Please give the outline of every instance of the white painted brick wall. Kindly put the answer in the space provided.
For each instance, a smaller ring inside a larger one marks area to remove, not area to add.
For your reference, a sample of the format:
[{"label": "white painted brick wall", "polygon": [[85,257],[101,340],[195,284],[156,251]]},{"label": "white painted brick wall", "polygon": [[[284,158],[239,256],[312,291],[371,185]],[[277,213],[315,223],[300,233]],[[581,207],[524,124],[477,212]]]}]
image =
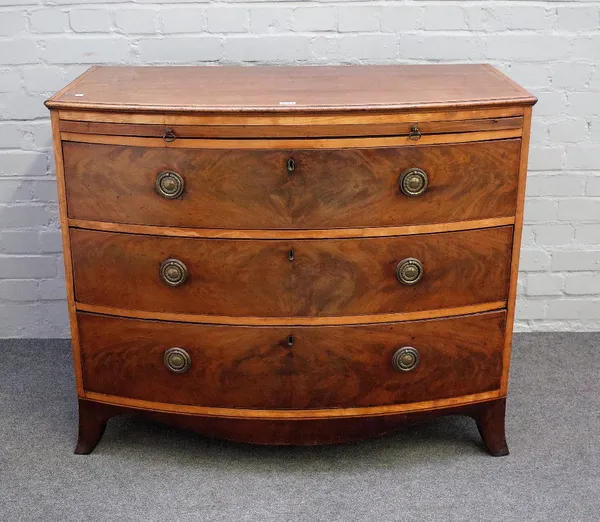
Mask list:
[{"label": "white painted brick wall", "polygon": [[139,64],[184,63],[188,64],[253,63],[364,63],[491,62],[541,98],[534,113],[517,317],[517,330],[600,330],[600,2],[587,1],[479,0],[325,1],[157,0],[0,0],[0,337],[68,336],[50,129],[43,100],[94,63]]}]

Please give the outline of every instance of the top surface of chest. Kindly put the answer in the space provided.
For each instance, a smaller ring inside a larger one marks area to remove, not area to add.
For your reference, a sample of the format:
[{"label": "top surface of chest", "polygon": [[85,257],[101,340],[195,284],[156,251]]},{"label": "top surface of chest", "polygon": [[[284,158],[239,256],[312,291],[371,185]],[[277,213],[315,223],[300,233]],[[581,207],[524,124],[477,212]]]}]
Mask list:
[{"label": "top surface of chest", "polygon": [[266,111],[283,112],[356,110],[361,111],[394,109],[401,110],[460,107],[479,107],[524,104],[532,104],[536,99],[499,71],[488,65],[473,64],[461,65],[324,66],[281,67],[267,66],[239,67],[160,67],[106,66],[94,67],[49,100],[47,104],[50,108],[67,109],[197,112],[228,111]]}]

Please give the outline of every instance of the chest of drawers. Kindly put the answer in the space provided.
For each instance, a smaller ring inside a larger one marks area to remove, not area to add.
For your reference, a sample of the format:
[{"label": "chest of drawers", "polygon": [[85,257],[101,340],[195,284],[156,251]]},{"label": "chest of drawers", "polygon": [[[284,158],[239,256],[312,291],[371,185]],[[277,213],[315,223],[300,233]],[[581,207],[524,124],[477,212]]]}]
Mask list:
[{"label": "chest of drawers", "polygon": [[420,66],[274,67],[94,67],[46,102],[51,111],[79,411],[79,437],[75,453],[91,453],[112,416],[134,412],[216,437],[261,444],[311,444],[344,442],[384,434],[406,424],[439,415],[462,414],[474,417],[489,453],[506,455],[504,422],[531,115],[535,98],[492,67],[481,65],[428,65]]}]

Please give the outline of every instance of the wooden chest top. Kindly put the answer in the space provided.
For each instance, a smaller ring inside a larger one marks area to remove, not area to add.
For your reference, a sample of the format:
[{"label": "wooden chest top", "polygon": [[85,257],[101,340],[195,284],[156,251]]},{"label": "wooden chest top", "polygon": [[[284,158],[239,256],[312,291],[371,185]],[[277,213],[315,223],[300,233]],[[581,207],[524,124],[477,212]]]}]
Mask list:
[{"label": "wooden chest top", "polygon": [[292,112],[296,111],[383,110],[408,110],[419,108],[483,107],[487,106],[528,105],[535,103],[534,97],[496,69],[485,64],[443,65],[333,66],[306,66],[190,67],[96,66],[47,101],[48,108],[164,112],[259,111]]}]

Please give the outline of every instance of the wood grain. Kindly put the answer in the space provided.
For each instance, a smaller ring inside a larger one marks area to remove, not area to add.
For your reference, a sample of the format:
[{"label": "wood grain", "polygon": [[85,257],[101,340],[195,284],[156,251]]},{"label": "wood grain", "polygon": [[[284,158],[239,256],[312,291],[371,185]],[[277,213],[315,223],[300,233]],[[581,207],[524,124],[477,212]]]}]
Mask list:
[{"label": "wood grain", "polygon": [[91,453],[99,442],[105,431],[108,420],[113,416],[114,409],[102,404],[79,399],[78,404],[78,416],[79,420],[77,444],[74,453],[80,455],[86,455]]},{"label": "wood grain", "polygon": [[[165,323],[116,318],[80,313],[78,317],[80,325],[85,373],[84,378],[86,390],[141,399],[186,404],[248,408],[293,408],[292,388],[293,355],[286,345],[287,331],[264,328],[227,327]],[[172,347],[184,348],[190,355],[193,363],[186,374],[174,374],[167,369],[163,362],[164,351]]]},{"label": "wood grain", "polygon": [[76,388],[79,397],[83,396],[84,391],[83,387],[82,366],[80,354],[78,324],[77,325],[74,293],[72,260],[67,211],[67,202],[62,145],[60,138],[58,113],[55,111],[51,111],[51,121],[53,141],[53,146],[56,169],[56,174],[58,193],[59,216],[60,222],[65,274],[67,304],[69,319],[75,376]]},{"label": "wood grain", "polygon": [[[408,136],[379,136],[312,138],[264,138],[260,139],[246,138],[229,139],[217,138],[176,138],[172,141],[166,141],[162,138],[148,138],[133,136],[99,135],[93,134],[62,132],[60,138],[64,141],[83,143],[152,147],[170,149],[277,149],[336,149],[411,146],[415,145],[416,141]],[[431,145],[451,143],[464,143],[495,140],[502,140],[521,137],[521,129],[498,130],[425,135],[418,139],[419,145]]]},{"label": "wood grain", "polygon": [[486,448],[491,455],[497,457],[509,455],[505,434],[505,409],[506,399],[503,398],[490,404],[488,408],[481,409],[477,414],[473,416],[476,421],[478,429]]},{"label": "wood grain", "polygon": [[[400,237],[338,240],[259,241],[249,240],[212,240],[142,236],[75,229],[70,229],[77,302],[97,305],[160,312],[272,317],[357,315],[415,311],[459,306],[503,300],[507,298],[512,226],[489,229]],[[177,258],[187,266],[189,277],[183,285],[175,288],[167,286],[159,277],[159,265],[167,258]],[[424,264],[424,278],[413,287],[398,283],[395,272],[398,262],[413,256]],[[294,261],[288,259],[290,249],[294,250]]]},{"label": "wood grain", "polygon": [[[460,318],[381,325],[292,330],[295,341],[292,351],[294,356],[293,402],[295,408],[315,408],[365,406],[416,402],[479,393],[497,389],[499,384],[505,324],[505,311]],[[397,372],[391,365],[392,356],[400,348],[407,346],[417,348],[421,360],[416,369],[408,372]]]},{"label": "wood grain", "polygon": [[92,401],[114,406],[120,406],[155,412],[197,415],[214,418],[260,420],[297,421],[323,419],[362,418],[380,417],[390,415],[429,411],[473,404],[491,400],[501,397],[499,390],[492,391],[451,398],[422,401],[417,403],[364,407],[297,410],[285,409],[256,409],[228,408],[193,406],[141,400],[86,391],[85,398]]},{"label": "wood grain", "polygon": [[[289,328],[233,327],[145,321],[79,313],[79,319],[86,391],[153,401],[200,406],[235,408],[298,409],[360,407],[416,402],[479,393],[497,389],[500,383],[505,322],[505,311],[499,311],[459,318],[389,324],[336,327],[299,327]],[[184,348],[190,355],[193,364],[186,374],[172,374],[163,363],[164,350],[174,346]],[[391,363],[394,352],[406,344],[414,347],[420,352],[420,363],[414,371],[396,372]]]},{"label": "wood grain", "polygon": [[[46,102],[51,109],[68,297],[80,411],[79,453],[89,453],[99,441],[109,417],[136,412],[209,435],[262,444],[336,443],[379,435],[411,422],[452,413],[473,416],[490,453],[505,455],[504,410],[513,327],[531,114],[536,98],[489,65],[427,65],[350,67],[94,67]],[[180,200],[164,201],[153,192],[157,173],[174,165],[184,177],[188,188]],[[404,168],[425,167],[431,182],[423,198],[401,197],[396,181]],[[191,277],[181,288],[164,287],[157,269],[166,257],[178,257],[188,265]],[[422,259],[426,277],[415,287],[403,287],[395,278],[396,262],[409,255]],[[194,358],[188,374],[172,375],[162,364],[163,349],[177,345],[187,348]],[[401,374],[391,370],[391,355],[403,344],[420,350],[421,362],[415,371]],[[416,145],[406,134],[416,122],[423,135]],[[168,126],[177,133],[175,141],[167,144],[161,137]],[[284,165],[292,155],[297,169],[289,175]]]},{"label": "wood grain", "polygon": [[526,108],[524,119],[524,137],[521,145],[519,175],[516,216],[512,249],[511,270],[509,292],[508,317],[507,335],[505,342],[502,385],[501,387],[503,395],[507,393],[510,361],[516,305],[520,251],[522,235],[524,208],[530,137],[532,111],[531,107]]},{"label": "wood grain", "polygon": [[79,311],[99,314],[152,320],[171,321],[225,325],[252,326],[324,326],[370,324],[393,322],[400,322],[448,317],[492,311],[506,308],[507,304],[506,300],[447,308],[438,308],[421,311],[351,316],[298,317],[225,316],[200,314],[187,314],[164,312],[155,312],[135,310],[87,304],[83,303],[76,303],[76,307]]},{"label": "wood grain", "polygon": [[[66,120],[60,122],[60,131],[69,133],[130,136],[162,138],[168,127],[178,138],[240,138],[331,137],[390,136],[409,135],[415,122],[387,123],[366,123],[286,125],[181,125],[114,123],[74,121]],[[522,126],[522,117],[493,118],[455,121],[426,122],[419,123],[419,130],[423,135],[446,133],[491,131],[513,129],[520,130]]]},{"label": "wood grain", "polygon": [[531,104],[536,100],[532,95],[512,82],[500,72],[480,64],[343,66],[274,66],[166,67],[104,66],[98,67],[81,79],[73,88],[63,91],[46,102],[47,107],[60,109],[71,108],[79,109],[158,112],[222,111],[233,112],[266,111],[281,112],[324,111],[351,108],[355,110],[386,109],[401,110],[414,107],[427,108],[498,106]]},{"label": "wood grain", "polygon": [[415,107],[402,111],[377,110],[361,111],[349,109],[344,110],[304,112],[298,113],[284,112],[248,113],[242,112],[180,113],[176,112],[154,113],[130,111],[58,110],[60,120],[82,122],[96,122],[130,124],[150,124],[175,126],[182,125],[207,126],[266,126],[270,125],[300,127],[342,125],[370,125],[451,121],[467,121],[492,118],[523,117],[524,106],[511,106],[470,108],[422,109]]},{"label": "wood grain", "polygon": [[[90,144],[67,142],[63,143],[70,218],[132,224],[230,229],[272,229],[341,228],[416,225],[514,216],[519,164],[520,139],[493,142],[390,148],[366,148],[347,150],[194,150]],[[157,195],[154,184],[157,174],[165,170],[175,170],[185,179],[185,193],[180,199],[168,200]],[[429,177],[429,187],[420,197],[407,197],[399,191],[398,182],[401,173],[412,167],[422,168]],[[288,158],[295,160],[295,170],[290,173],[287,169]]]},{"label": "wood grain", "polygon": [[384,237],[434,233],[497,227],[514,224],[514,217],[502,217],[424,225],[408,225],[396,227],[378,227],[315,229],[217,229],[178,227],[169,227],[150,225],[132,225],[88,220],[68,219],[69,227],[77,228],[134,234],[180,237],[224,239],[335,239],[351,238]]},{"label": "wood grain", "polygon": [[[195,431],[205,436],[223,438],[235,441],[255,444],[298,445],[333,444],[361,440],[386,434],[408,425],[447,415],[466,415],[478,420],[489,415],[488,410],[493,410],[492,415],[500,409],[496,405],[504,400],[493,398],[459,405],[451,404],[440,408],[391,413],[377,416],[349,417],[335,417],[296,419],[285,417],[249,418],[239,417],[220,417],[200,414],[176,413],[148,409],[142,410],[133,405],[117,405],[105,402],[101,395],[95,400],[79,400],[80,423],[84,428],[80,432],[76,453],[90,453],[98,442],[97,433],[102,430],[110,418],[123,414],[141,415],[156,421]],[[489,429],[488,433],[496,440],[500,437]],[[274,411],[277,415],[290,413],[283,411]],[[251,412],[254,410],[237,410],[244,412]],[[330,410],[333,413],[345,410]]]}]

